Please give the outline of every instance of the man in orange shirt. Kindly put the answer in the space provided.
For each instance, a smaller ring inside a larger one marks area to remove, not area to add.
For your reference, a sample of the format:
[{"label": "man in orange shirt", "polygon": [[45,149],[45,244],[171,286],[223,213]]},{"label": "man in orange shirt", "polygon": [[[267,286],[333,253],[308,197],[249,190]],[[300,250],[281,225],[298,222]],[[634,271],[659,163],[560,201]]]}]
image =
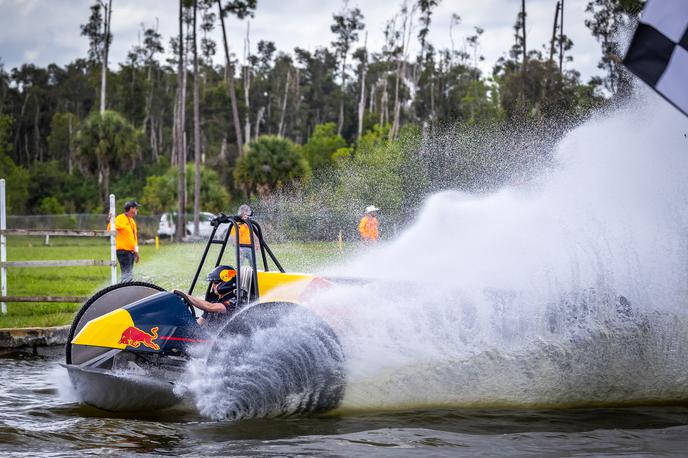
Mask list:
[{"label": "man in orange shirt", "polygon": [[[252,208],[246,204],[242,204],[239,208],[237,214],[245,223],[238,223],[239,233],[240,254],[243,262],[247,262],[249,266],[252,265],[253,257],[253,253],[251,249],[251,245],[250,234],[248,226],[249,219],[253,214]],[[254,246],[256,251],[260,249],[260,244],[258,238],[254,232]],[[235,233],[233,225],[229,236],[233,242],[235,239]]]},{"label": "man in orange shirt", "polygon": [[[134,217],[137,215],[140,204],[135,201],[127,201],[124,206],[124,212],[115,218],[115,227],[117,232],[116,241],[116,251],[117,257],[121,270],[121,282],[127,282],[133,281],[133,264],[140,261],[138,241],[138,231]],[[108,224],[108,230],[110,230],[110,224]]]},{"label": "man in orange shirt", "polygon": [[379,238],[379,227],[377,217],[378,208],[374,206],[368,206],[365,210],[365,214],[359,224],[359,231],[364,242],[370,243],[371,242],[376,242]]}]

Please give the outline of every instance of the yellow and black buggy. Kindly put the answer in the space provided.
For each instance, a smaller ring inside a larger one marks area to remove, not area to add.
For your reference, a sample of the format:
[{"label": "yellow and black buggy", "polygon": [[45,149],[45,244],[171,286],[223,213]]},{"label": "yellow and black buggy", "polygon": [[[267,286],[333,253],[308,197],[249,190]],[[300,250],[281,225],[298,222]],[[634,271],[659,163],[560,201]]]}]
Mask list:
[{"label": "yellow and black buggy", "polygon": [[[261,227],[257,222],[219,214],[211,222],[213,228],[188,291],[192,295],[213,247],[220,246],[213,266],[230,263],[236,266],[236,311],[216,335],[196,323],[196,309],[182,297],[151,283],[139,282],[120,283],[99,291],[84,304],[74,319],[66,348],[66,366],[73,386],[86,404],[110,411],[135,411],[167,408],[178,403],[185,397],[183,390],[175,389],[193,353],[197,359],[200,347],[207,366],[233,396],[254,398],[262,396],[271,401],[252,415],[327,411],[336,407],[344,394],[343,352],[336,334],[323,318],[302,305],[304,299],[318,290],[332,285],[330,280],[311,275],[286,273],[265,240]],[[241,223],[248,226],[250,238],[250,256],[242,256],[239,236]],[[230,239],[234,239],[232,256],[224,257]],[[213,301],[212,290],[208,287],[205,300]],[[270,393],[255,393],[262,385]],[[240,416],[238,412],[227,412],[227,417]],[[261,385],[260,378],[271,378]],[[258,257],[263,268],[258,270]],[[254,369],[246,374],[247,366]],[[270,270],[271,263],[277,270]]]}]

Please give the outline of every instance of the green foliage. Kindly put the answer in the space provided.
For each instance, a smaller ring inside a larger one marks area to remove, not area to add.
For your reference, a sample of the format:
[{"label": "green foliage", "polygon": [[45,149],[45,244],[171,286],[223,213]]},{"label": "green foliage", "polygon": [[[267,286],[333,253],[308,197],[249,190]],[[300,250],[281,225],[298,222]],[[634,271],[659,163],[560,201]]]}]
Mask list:
[{"label": "green foliage", "polygon": [[[204,163],[219,173],[223,188],[263,197],[295,181],[306,195],[310,186],[326,190],[307,195],[315,206],[319,196],[338,209],[334,191],[353,192],[357,203],[374,197],[374,182],[383,188],[383,205],[403,210],[411,201],[413,181],[406,176],[428,157],[414,158],[414,140],[401,144],[390,143],[389,126],[395,116],[396,83],[399,70],[406,68],[399,87],[400,126],[423,126],[424,143],[437,134],[453,136],[451,126],[479,137],[476,141],[460,140],[472,148],[441,155],[418,176],[432,175],[432,182],[479,188],[479,175],[506,177],[506,172],[488,164],[487,132],[500,136],[502,127],[548,124],[570,126],[604,102],[604,94],[621,94],[631,78],[612,56],[619,53],[618,33],[635,22],[644,0],[587,0],[586,25],[602,45],[600,67],[605,74],[583,85],[567,54],[563,75],[558,66],[558,50],[554,48],[552,60],[544,59],[532,39],[525,65],[522,54],[524,42],[518,35],[516,47],[503,43],[507,59],[499,61],[491,78],[479,71],[481,27],[475,27],[475,34],[453,44],[451,49],[436,47],[429,34],[431,21],[441,14],[436,0],[415,1],[420,49],[415,57],[404,51],[402,32],[409,5],[387,23],[383,48],[355,48],[364,22],[359,10],[346,5],[332,17],[333,42],[327,46],[283,52],[278,44],[262,40],[233,73],[238,115],[248,141],[260,137],[234,169],[238,151],[224,65],[213,65],[213,55],[225,46],[212,40],[218,17],[242,19],[254,15],[256,0],[220,0],[199,2],[201,25],[200,106]],[[103,6],[96,1],[84,10],[81,31],[89,46],[83,57],[63,66],[23,64],[7,73],[0,64],[0,167],[8,182],[8,194],[14,212],[38,212],[57,208],[43,199],[53,196],[66,212],[94,211],[106,205],[108,194],[113,191],[120,201],[129,197],[142,199],[147,177],[165,177],[172,161],[178,85],[176,60],[179,42],[172,38],[166,63],[163,57],[165,39],[155,27],[142,25],[140,41],[131,45],[126,61],[110,67],[107,76],[107,104],[113,111],[97,114],[104,44],[111,39],[103,31]],[[191,89],[193,78],[187,78],[186,136],[190,147],[193,136]],[[358,106],[362,91],[364,99],[362,138],[358,139]],[[168,200],[141,209],[146,212],[177,207]],[[552,27],[538,18],[528,15],[530,27]],[[573,44],[567,36],[554,39],[568,52]],[[189,21],[193,0],[184,0],[184,21]],[[262,135],[280,133],[283,139],[267,141]],[[452,14],[449,33],[461,19]],[[307,182],[311,168],[317,180]],[[346,64],[353,54],[354,65]]]},{"label": "green foliage", "polygon": [[23,213],[26,209],[26,204],[29,196],[28,189],[28,174],[26,170],[17,166],[7,154],[0,154],[0,178],[5,178],[6,182],[7,210],[9,214]]},{"label": "green foliage", "polygon": [[77,137],[77,143],[76,156],[85,171],[90,174],[98,177],[101,193],[101,202],[106,203],[108,199],[110,178],[111,171],[125,172],[134,170],[140,160],[140,148],[141,132],[135,129],[123,116],[116,112],[107,110],[102,114],[96,112],[92,113],[82,124]]},{"label": "green foliage", "polygon": [[374,124],[370,130],[365,131],[359,140],[355,149],[365,151],[370,150],[376,147],[383,146],[387,143],[389,136],[390,125],[386,124],[382,126],[378,124]]},{"label": "green foliage", "polygon": [[56,197],[52,196],[48,197],[44,197],[40,202],[38,210],[40,214],[51,214],[49,215],[64,214],[65,212],[65,207],[60,203]]},{"label": "green foliage", "polygon": [[470,124],[479,124],[493,121],[499,119],[501,115],[501,111],[498,102],[498,97],[495,87],[488,85],[486,80],[473,80],[470,84],[466,93],[461,100],[461,105],[463,117]]},{"label": "green foliage", "polygon": [[30,197],[28,204],[30,213],[54,213],[43,208],[43,201],[47,198],[54,198],[63,207],[61,213],[67,212],[71,213],[90,212],[101,206],[98,197],[98,188],[97,183],[93,177],[85,177],[77,170],[71,175],[62,167],[58,161],[49,161],[51,162],[38,163],[31,167],[29,173],[28,186]]},{"label": "green foliage", "polygon": [[335,191],[339,205],[346,207],[350,212],[352,205],[360,212],[365,206],[373,204],[381,208],[388,214],[405,214],[405,208],[419,201],[423,194],[420,190],[428,187],[422,164],[416,156],[420,147],[418,129],[410,126],[403,128],[397,141],[389,142],[387,138],[389,127],[381,128],[376,125],[374,130],[364,134],[351,159],[340,161],[338,183]]},{"label": "green foliage", "polygon": [[338,164],[342,162],[340,161],[351,159],[352,155],[355,149],[351,147],[343,147],[337,149],[333,154],[332,152],[331,158],[332,162]]},{"label": "green foliage", "polygon": [[234,174],[237,184],[244,189],[247,194],[256,194],[260,196],[267,196],[286,185],[308,179],[311,171],[307,161],[294,143],[288,139],[271,135],[263,135],[248,145],[242,158],[237,161]]},{"label": "green foliage", "polygon": [[12,127],[14,123],[14,120],[10,115],[0,114],[0,155],[9,155],[12,151],[12,145],[10,142]]},{"label": "green foliage", "polygon": [[[162,213],[176,210],[177,202],[177,166],[172,166],[162,175],[149,176],[146,181],[141,202],[143,205],[142,210],[148,213]],[[229,193],[222,187],[217,172],[205,166],[201,166],[201,210],[212,212],[227,211],[229,203]],[[194,180],[194,164],[186,164],[186,190],[187,196],[193,196]],[[193,199],[187,199],[186,209],[190,214],[193,210]]]},{"label": "green foliage", "polygon": [[586,7],[586,13],[592,14],[592,18],[585,20],[585,26],[590,29],[593,36],[600,42],[602,52],[598,67],[606,72],[603,82],[606,88],[613,93],[620,91],[630,92],[631,83],[628,75],[617,58],[621,53],[623,47],[619,39],[624,35],[623,30],[628,29],[630,24],[636,22],[644,4],[645,0],[590,0]]},{"label": "green foliage", "polygon": [[589,108],[590,98],[583,101],[579,100],[579,76],[577,72],[566,72],[562,74],[554,61],[542,58],[539,53],[531,52],[524,70],[523,64],[514,60],[500,60],[495,69],[495,77],[499,86],[499,98],[502,109],[508,119],[521,119],[525,118],[540,119],[562,119],[581,111],[581,101]]},{"label": "green foliage", "polygon": [[11,116],[0,114],[0,178],[6,179],[7,212],[10,214],[25,211],[26,205],[28,198],[28,173],[22,168],[17,166],[11,158],[12,146],[10,142],[11,131],[14,120]]},{"label": "green foliage", "polygon": [[314,173],[329,168],[332,164],[333,159],[333,154],[339,150],[346,148],[347,144],[343,137],[337,134],[337,128],[335,122],[331,122],[315,126],[314,132],[303,146],[302,151],[305,157],[308,161]]},{"label": "green foliage", "polygon": [[69,164],[74,150],[74,144],[79,126],[79,119],[72,113],[58,112],[53,115],[51,123],[51,131],[47,138],[48,144],[48,150],[52,158],[59,160],[62,164]]}]

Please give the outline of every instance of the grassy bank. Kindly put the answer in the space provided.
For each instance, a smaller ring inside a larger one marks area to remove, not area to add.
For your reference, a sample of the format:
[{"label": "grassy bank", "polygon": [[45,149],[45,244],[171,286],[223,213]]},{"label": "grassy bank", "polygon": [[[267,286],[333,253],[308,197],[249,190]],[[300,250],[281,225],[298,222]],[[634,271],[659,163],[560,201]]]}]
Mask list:
[{"label": "grassy bank", "polygon": [[[109,267],[12,268],[8,270],[8,295],[24,296],[34,295],[89,296],[110,283],[110,271]],[[153,245],[142,245],[141,250],[142,264],[136,265],[134,271],[136,279],[152,282],[166,288],[188,287],[204,247],[202,243],[188,244],[172,244],[163,242],[157,251]],[[109,259],[109,242],[105,239],[91,239],[51,237],[49,246],[44,245],[44,240],[39,237],[8,237],[7,252],[8,261],[34,260]],[[55,326],[69,324],[82,304],[40,303],[7,303],[7,315],[0,314],[0,328],[39,326]],[[314,271],[320,266],[342,259],[343,255],[335,243],[318,243],[279,244],[271,247],[282,264],[289,271]],[[210,259],[212,264],[217,257],[216,250]]]}]

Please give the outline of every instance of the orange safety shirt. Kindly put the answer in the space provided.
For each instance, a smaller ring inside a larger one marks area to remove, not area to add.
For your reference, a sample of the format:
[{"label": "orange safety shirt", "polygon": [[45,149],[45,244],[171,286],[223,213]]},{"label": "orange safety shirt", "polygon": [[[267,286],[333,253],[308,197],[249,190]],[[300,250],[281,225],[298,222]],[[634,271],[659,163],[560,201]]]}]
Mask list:
[{"label": "orange safety shirt", "polygon": [[[115,218],[115,227],[117,231],[116,242],[116,250],[134,251],[138,251],[138,233],[136,223],[133,218],[130,217],[123,213],[119,215]],[[108,222],[107,230],[110,230],[110,225]]]},{"label": "orange safety shirt", "polygon": [[[249,229],[247,224],[239,223],[239,244],[242,245],[250,246],[251,242]],[[233,225],[230,233],[230,237],[235,237],[235,230]]]},{"label": "orange safety shirt", "polygon": [[378,222],[377,218],[373,217],[364,216],[361,220],[359,226],[359,231],[363,240],[375,241],[379,239]]}]

